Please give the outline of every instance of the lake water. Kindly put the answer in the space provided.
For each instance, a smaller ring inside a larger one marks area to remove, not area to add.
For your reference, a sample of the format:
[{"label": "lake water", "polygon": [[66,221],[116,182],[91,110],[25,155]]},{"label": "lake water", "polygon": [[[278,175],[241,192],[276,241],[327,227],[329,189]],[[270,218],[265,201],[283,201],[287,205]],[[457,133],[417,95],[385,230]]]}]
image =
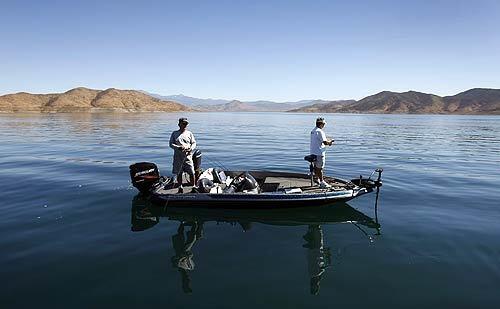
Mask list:
[{"label": "lake water", "polygon": [[[341,210],[328,209],[308,214],[290,212],[274,215],[274,222],[261,213],[252,218],[221,222],[208,220],[202,224],[189,221],[184,226],[166,211],[150,215],[137,211],[145,202],[135,197],[137,192],[130,184],[128,166],[137,161],[156,161],[164,175],[170,172],[172,153],[168,146],[168,138],[181,114],[140,113],[136,114],[96,114],[0,115],[0,190],[1,194],[0,245],[1,307],[92,308],[98,307],[241,308],[391,308],[500,308],[500,116],[367,115],[327,114],[325,132],[337,142],[328,152],[326,174],[349,179],[369,174],[376,167],[384,167],[383,181],[378,208],[379,234],[373,223],[375,194],[366,195],[340,206]],[[231,169],[264,169],[307,172],[308,167],[302,156],[308,154],[309,133],[317,115],[278,113],[192,113],[186,114],[204,156],[203,167],[221,164]],[[303,216],[311,216],[324,224],[301,222]]]}]

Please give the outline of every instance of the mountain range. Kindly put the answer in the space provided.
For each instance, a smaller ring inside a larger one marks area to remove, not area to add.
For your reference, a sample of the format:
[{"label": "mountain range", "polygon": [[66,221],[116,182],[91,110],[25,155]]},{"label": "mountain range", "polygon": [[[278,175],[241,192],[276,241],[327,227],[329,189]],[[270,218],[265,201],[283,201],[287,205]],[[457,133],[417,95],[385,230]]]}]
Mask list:
[{"label": "mountain range", "polygon": [[192,109],[176,102],[163,100],[149,96],[139,91],[131,90],[119,90],[114,88],[110,88],[105,90],[97,90],[80,87],[75,88],[63,93],[43,94],[34,94],[23,92],[0,96],[0,112],[86,112],[109,111],[126,111],[130,112],[143,111],[162,111],[166,112],[181,111],[187,111]]},{"label": "mountain range", "polygon": [[307,106],[292,110],[294,112],[311,112],[358,113],[410,114],[500,114],[500,89],[475,88],[450,96],[441,97],[441,96],[413,91],[399,93],[397,92],[384,91],[364,98],[358,101],[354,101],[346,104],[339,104],[336,102],[331,102],[324,104]]},{"label": "mountain range", "polygon": [[98,90],[79,87],[62,93],[44,94],[34,94],[23,92],[0,96],[0,112],[86,112],[109,111],[162,111],[166,112],[185,111],[249,112],[267,112],[278,111],[328,113],[379,113],[424,114],[500,114],[500,89],[475,88],[450,96],[440,96],[415,91],[401,92],[384,91],[364,98],[358,101],[350,100],[327,101],[323,100],[304,100],[293,102],[251,101],[200,99],[181,95],[171,96],[162,96],[134,90],[122,90],[111,88],[104,90]]},{"label": "mountain range", "polygon": [[261,112],[272,111],[287,111],[311,104],[322,102],[326,103],[330,101],[308,99],[308,100],[281,102],[277,102],[265,100],[249,101],[230,100],[220,99],[203,99],[182,95],[171,95],[165,96],[153,93],[142,91],[144,93],[159,99],[175,101],[180,103],[202,111],[229,111],[233,112],[242,111],[257,111]]},{"label": "mountain range", "polygon": [[192,107],[201,111],[233,112],[282,112],[287,111],[318,102],[322,102],[326,103],[330,101],[314,100],[305,100],[297,102],[286,102],[280,103],[269,101],[256,101],[244,102],[237,100],[233,100],[227,103],[214,105],[197,105]]}]

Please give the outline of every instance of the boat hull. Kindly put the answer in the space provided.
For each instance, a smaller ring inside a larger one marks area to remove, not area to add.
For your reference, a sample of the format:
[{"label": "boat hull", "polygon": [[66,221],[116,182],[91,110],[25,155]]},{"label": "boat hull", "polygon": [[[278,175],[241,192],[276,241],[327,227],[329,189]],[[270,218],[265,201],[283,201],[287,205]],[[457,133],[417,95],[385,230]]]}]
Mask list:
[{"label": "boat hull", "polygon": [[315,206],[330,204],[334,202],[345,202],[370,192],[371,190],[364,188],[360,188],[357,190],[351,190],[332,192],[327,192],[319,194],[246,194],[242,193],[234,194],[202,194],[198,193],[188,194],[151,194],[150,201],[156,205],[176,207],[195,207],[234,208],[289,208]]}]

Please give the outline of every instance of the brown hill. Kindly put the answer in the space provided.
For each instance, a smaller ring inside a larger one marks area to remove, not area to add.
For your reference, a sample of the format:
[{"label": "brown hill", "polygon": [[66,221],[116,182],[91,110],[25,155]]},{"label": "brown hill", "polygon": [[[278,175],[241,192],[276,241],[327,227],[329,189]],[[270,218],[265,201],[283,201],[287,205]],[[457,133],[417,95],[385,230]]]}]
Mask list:
[{"label": "brown hill", "polygon": [[215,105],[205,108],[209,111],[231,112],[241,112],[256,111],[255,107],[251,105],[237,100],[233,100],[228,103]]},{"label": "brown hill", "polygon": [[412,91],[401,93],[386,91],[364,98],[352,104],[342,107],[337,111],[342,112],[358,112],[381,113],[401,113],[405,114],[424,113],[442,113],[444,104],[441,97],[431,94],[429,94]]},{"label": "brown hill", "polygon": [[313,113],[318,112],[323,112],[328,113],[335,112],[340,108],[343,106],[357,102],[354,100],[346,100],[326,101],[317,100],[310,103],[314,103],[300,108],[290,110],[290,112],[309,112]]},{"label": "brown hill", "polygon": [[192,110],[189,108],[176,102],[161,100],[150,96],[138,91],[130,90],[120,90],[112,88],[102,91],[79,87],[68,91],[64,93],[46,94],[39,94],[19,93],[0,96],[0,112],[85,112],[108,111],[124,111],[128,112],[147,111],[163,111],[168,112]]},{"label": "brown hill", "polygon": [[18,111],[35,112],[40,112],[43,106],[45,106],[56,95],[50,94],[32,94],[24,92],[13,94],[9,94],[0,96],[0,112],[14,112]]},{"label": "brown hill", "polygon": [[476,88],[451,96],[443,97],[446,106],[446,110],[453,113],[468,114],[500,114],[500,89],[492,89]]},{"label": "brown hill", "polygon": [[[307,104],[300,101],[296,102],[286,102],[280,103],[269,101],[253,101],[243,102],[238,100],[234,100],[229,102],[221,104],[205,105],[195,105],[194,108],[203,111],[228,112],[282,112],[289,111],[290,109],[299,107]],[[306,100],[311,103],[316,102],[313,100]],[[318,102],[327,102],[329,101],[315,100]]]},{"label": "brown hill", "polygon": [[458,94],[453,96],[442,97],[432,94],[410,91],[401,93],[385,91],[366,97],[361,100],[352,103],[341,105],[327,105],[307,106],[300,109],[300,111],[309,112],[322,112],[326,113],[330,112],[345,113],[373,113],[416,114],[500,114],[500,89],[486,89],[476,88]]}]

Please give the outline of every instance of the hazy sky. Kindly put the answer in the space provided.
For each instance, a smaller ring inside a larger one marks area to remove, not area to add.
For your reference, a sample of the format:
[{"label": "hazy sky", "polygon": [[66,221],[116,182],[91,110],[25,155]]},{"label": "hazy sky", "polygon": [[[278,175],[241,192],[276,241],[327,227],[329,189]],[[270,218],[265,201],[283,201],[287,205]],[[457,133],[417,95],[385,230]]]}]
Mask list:
[{"label": "hazy sky", "polygon": [[60,1],[14,1],[0,0],[0,94],[21,91],[41,93],[64,91],[74,87],[140,89],[161,94],[183,94],[202,98],[294,100],[315,98],[332,99],[357,99],[384,90],[403,91],[412,90],[447,95],[475,87],[500,88],[500,1],[403,1],[272,1]]}]

